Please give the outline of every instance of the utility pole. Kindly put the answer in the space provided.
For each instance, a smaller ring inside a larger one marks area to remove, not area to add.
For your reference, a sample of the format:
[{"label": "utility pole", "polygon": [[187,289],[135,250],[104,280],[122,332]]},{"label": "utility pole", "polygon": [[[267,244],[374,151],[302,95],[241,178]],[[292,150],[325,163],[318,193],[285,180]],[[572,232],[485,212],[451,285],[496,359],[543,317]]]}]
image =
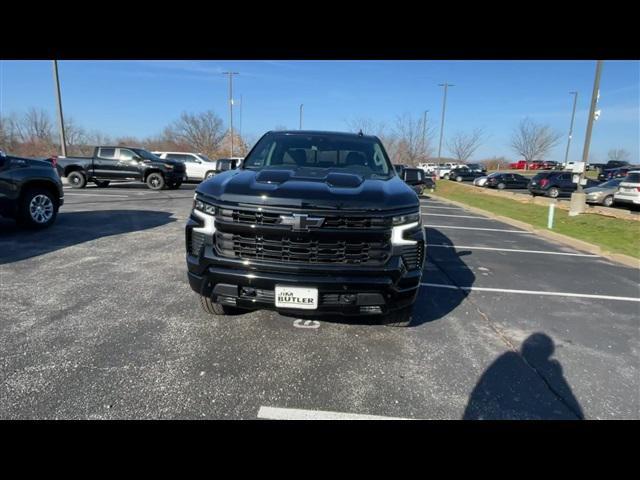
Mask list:
[{"label": "utility pole", "polygon": [[302,126],[303,110],[303,104],[300,104],[299,111],[299,130],[302,130]]},{"label": "utility pole", "polygon": [[444,125],[446,108],[446,104],[448,87],[456,86],[452,84],[445,83],[438,86],[444,86],[443,104],[442,111],[441,124],[439,144],[438,151],[438,162],[441,163],[441,150],[443,138]]},{"label": "utility pole", "polygon": [[578,95],[577,91],[568,92],[574,96],[574,100],[570,126],[566,151],[564,161],[564,165],[567,166],[568,157],[572,135],[574,122],[576,107]]},{"label": "utility pole", "polygon": [[579,174],[577,189],[571,196],[569,216],[575,216],[584,212],[586,204],[586,195],[583,191],[582,182],[584,181],[586,168],[588,161],[590,143],[594,120],[596,119],[596,114],[600,114],[596,110],[597,103],[599,98],[599,87],[602,68],[603,64],[603,60],[598,60],[596,64],[596,69],[593,89],[585,139],[582,157],[582,170]]},{"label": "utility pole", "polygon": [[230,156],[233,157],[234,155],[234,150],[233,127],[233,92],[232,81],[233,75],[238,75],[239,72],[223,72],[223,74],[229,76],[229,102],[230,124],[230,138],[231,146],[230,144],[231,151]]},{"label": "utility pole", "polygon": [[426,159],[425,149],[426,139],[426,130],[427,114],[429,110],[425,110],[424,112],[423,119],[422,138],[422,142],[421,149],[423,154],[425,154],[425,161]]},{"label": "utility pole", "polygon": [[60,87],[58,72],[57,60],[53,60],[53,71],[58,111],[58,119],[60,135],[60,139],[62,156],[65,157],[67,156],[66,147],[66,140],[64,128],[64,124],[62,107]]},{"label": "utility pole", "polygon": [[[596,69],[590,109],[584,146],[583,150],[582,161],[584,164],[584,169],[580,175],[580,181],[584,180],[586,167],[588,162],[589,150],[594,120],[596,119],[596,109],[599,98],[599,88],[603,62],[602,60],[597,60]],[[580,182],[578,185],[578,192],[582,192],[582,186]]]}]

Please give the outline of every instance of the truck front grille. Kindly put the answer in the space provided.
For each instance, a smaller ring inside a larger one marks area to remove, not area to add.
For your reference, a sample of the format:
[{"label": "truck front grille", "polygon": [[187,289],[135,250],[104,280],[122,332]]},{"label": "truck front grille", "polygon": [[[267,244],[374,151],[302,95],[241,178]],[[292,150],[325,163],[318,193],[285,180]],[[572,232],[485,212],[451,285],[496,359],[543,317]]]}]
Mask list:
[{"label": "truck front grille", "polygon": [[243,259],[250,259],[292,263],[321,264],[353,264],[378,265],[386,262],[390,254],[390,243],[388,239],[368,241],[338,240],[329,241],[282,235],[273,235],[235,234],[216,231],[216,248],[219,254],[228,257]]},{"label": "truck front grille", "polygon": [[[320,228],[353,229],[382,229],[391,228],[391,217],[364,217],[342,216],[327,216],[323,214],[317,215],[325,219]],[[281,213],[267,212],[247,210],[220,208],[219,217],[220,221],[251,225],[282,225],[280,215],[288,216],[287,214]]]}]

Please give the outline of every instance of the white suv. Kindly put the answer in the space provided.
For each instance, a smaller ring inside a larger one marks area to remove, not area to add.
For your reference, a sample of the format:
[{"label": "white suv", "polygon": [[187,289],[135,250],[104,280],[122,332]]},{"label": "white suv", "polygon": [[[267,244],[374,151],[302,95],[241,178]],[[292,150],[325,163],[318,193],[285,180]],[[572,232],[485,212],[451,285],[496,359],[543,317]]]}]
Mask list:
[{"label": "white suv", "polygon": [[420,168],[426,173],[432,173],[436,171],[437,165],[436,163],[422,163],[418,164],[418,168]]},{"label": "white suv", "polygon": [[167,159],[176,160],[184,162],[188,181],[201,181],[214,175],[216,170],[216,162],[210,159],[205,155],[200,153],[180,152],[164,152],[154,151],[153,154],[163,159]]},{"label": "white suv", "polygon": [[629,204],[640,205],[640,170],[634,170],[628,172],[627,176],[623,179],[614,195],[614,203],[625,203]]}]

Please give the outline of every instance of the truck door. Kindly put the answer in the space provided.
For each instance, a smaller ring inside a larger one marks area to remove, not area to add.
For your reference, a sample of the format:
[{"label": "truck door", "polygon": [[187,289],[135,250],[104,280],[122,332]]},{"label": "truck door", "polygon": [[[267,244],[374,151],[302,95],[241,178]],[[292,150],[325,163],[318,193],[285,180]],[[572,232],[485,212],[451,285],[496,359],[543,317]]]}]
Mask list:
[{"label": "truck door", "polygon": [[116,148],[109,148],[101,147],[97,149],[96,154],[93,159],[92,165],[89,169],[89,176],[94,176],[98,178],[106,178],[110,179],[117,178],[117,168],[118,160],[116,156]]},{"label": "truck door", "polygon": [[117,173],[119,178],[128,179],[141,179],[141,170],[142,158],[130,149],[123,148],[119,148],[118,151]]}]

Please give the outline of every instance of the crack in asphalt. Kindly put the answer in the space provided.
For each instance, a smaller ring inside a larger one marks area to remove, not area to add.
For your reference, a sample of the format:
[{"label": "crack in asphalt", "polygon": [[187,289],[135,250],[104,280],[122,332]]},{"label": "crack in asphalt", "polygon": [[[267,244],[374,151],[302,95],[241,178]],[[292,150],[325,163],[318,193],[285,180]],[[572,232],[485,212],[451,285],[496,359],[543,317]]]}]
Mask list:
[{"label": "crack in asphalt", "polygon": [[519,356],[523,361],[542,381],[547,388],[552,394],[556,398],[579,420],[585,419],[580,413],[576,411],[570,403],[558,392],[554,388],[542,373],[522,355],[519,349],[508,337],[495,322],[490,319],[488,315],[483,312],[480,307],[470,296],[471,291],[464,291],[461,287],[435,259],[427,252],[427,258],[463,295],[476,309],[477,313],[486,321],[488,325],[497,335],[500,339],[511,351]]}]

